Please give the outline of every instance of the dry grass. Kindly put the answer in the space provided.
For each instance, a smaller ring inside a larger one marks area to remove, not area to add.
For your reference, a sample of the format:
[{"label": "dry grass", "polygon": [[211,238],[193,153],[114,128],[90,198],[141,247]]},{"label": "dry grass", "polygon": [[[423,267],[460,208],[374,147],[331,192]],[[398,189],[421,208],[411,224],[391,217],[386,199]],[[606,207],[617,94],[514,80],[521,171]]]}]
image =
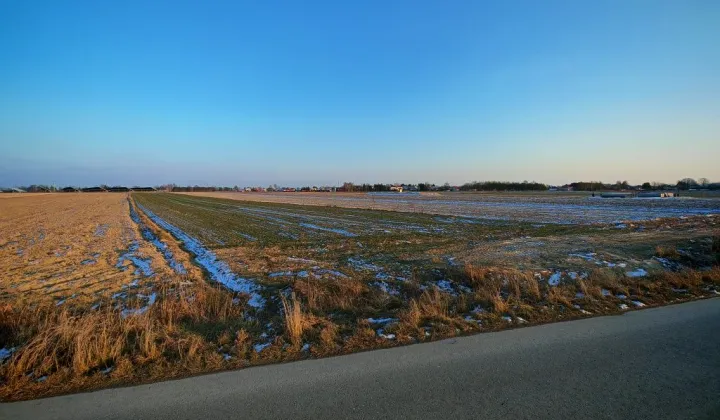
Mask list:
[{"label": "dry grass", "polygon": [[309,310],[324,313],[340,310],[349,310],[359,308],[364,306],[368,303],[364,296],[368,289],[367,285],[358,279],[350,278],[342,278],[329,282],[319,282],[315,280],[307,279],[297,279],[294,283],[293,289],[304,298],[307,303]]},{"label": "dry grass", "polygon": [[509,308],[507,301],[503,299],[499,293],[492,296],[491,301],[492,306],[495,313],[499,314],[503,314],[508,312]]},{"label": "dry grass", "polygon": [[281,297],[285,322],[285,329],[293,345],[297,347],[301,346],[303,333],[308,324],[305,314],[302,311],[301,304],[296,298],[294,292],[288,300],[283,294]]},{"label": "dry grass", "polygon": [[[44,195],[30,195],[10,200],[0,200],[0,297],[0,301],[19,302],[29,305],[48,303],[66,299],[65,305],[80,306],[92,306],[99,298],[110,296],[135,279],[134,270],[119,270],[117,266],[119,251],[128,249],[135,239],[139,241],[136,255],[147,258],[153,271],[159,275],[171,275],[170,271],[162,257],[152,245],[141,240],[141,234],[130,218],[128,203],[125,194],[48,194]],[[141,279],[141,285],[146,283],[146,279]]]},{"label": "dry grass", "polygon": [[666,258],[678,258],[680,255],[677,250],[678,249],[674,246],[662,246],[658,245],[655,250],[655,255],[659,257]]}]

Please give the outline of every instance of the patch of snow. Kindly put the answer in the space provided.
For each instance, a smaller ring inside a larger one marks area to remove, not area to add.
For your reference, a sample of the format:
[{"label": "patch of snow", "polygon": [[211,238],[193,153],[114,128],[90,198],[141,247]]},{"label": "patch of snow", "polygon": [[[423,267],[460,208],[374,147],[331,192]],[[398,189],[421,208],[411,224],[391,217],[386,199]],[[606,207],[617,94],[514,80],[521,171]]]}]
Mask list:
[{"label": "patch of snow", "polygon": [[308,264],[312,264],[316,263],[316,261],[308,259],[293,257],[288,257],[287,259],[288,261],[305,263]]},{"label": "patch of snow", "polygon": [[154,273],[151,267],[149,259],[148,260],[137,257],[135,253],[139,250],[139,245],[135,240],[128,248],[127,252],[126,252],[119,257],[116,267],[123,271],[127,269],[124,262],[130,261],[136,268],[136,274],[142,273],[145,277],[150,277],[154,275]]},{"label": "patch of snow", "polygon": [[605,289],[601,289],[601,292],[602,296],[607,297],[612,296],[612,294],[609,290]]},{"label": "patch of snow", "polygon": [[147,302],[145,306],[138,308],[128,309],[124,309],[121,313],[121,317],[125,318],[129,316],[142,314],[146,312],[149,308],[151,306],[156,302],[157,294],[153,292],[149,295],[138,294],[137,297],[143,299],[147,299]]},{"label": "patch of snow", "polygon": [[585,294],[581,292],[577,292],[575,296],[577,299],[581,299],[585,297]]},{"label": "patch of snow", "polygon": [[322,227],[314,224],[308,223],[300,223],[299,226],[315,230],[333,232],[341,235],[347,237],[356,237],[357,235],[346,230],[341,229],[333,228]]},{"label": "patch of snow", "polygon": [[619,299],[624,300],[628,297],[627,296],[623,294],[618,294],[616,297]]},{"label": "patch of snow", "polygon": [[59,306],[65,303],[66,299],[61,299],[56,302],[56,306]]},{"label": "patch of snow", "polygon": [[382,270],[382,267],[376,265],[365,261],[359,258],[352,257],[348,259],[348,263],[358,270],[378,271]]},{"label": "patch of snow", "polygon": [[390,340],[395,340],[396,336],[395,334],[385,334],[383,329],[378,329],[376,332],[379,337]]},{"label": "patch of snow", "polygon": [[258,293],[263,288],[251,280],[240,277],[234,274],[228,265],[223,261],[219,260],[213,252],[206,248],[196,239],[188,235],[178,228],[170,224],[147,209],[140,205],[138,206],[151,220],[183,242],[184,246],[195,255],[195,261],[205,269],[210,275],[213,280],[222,284],[229,289],[238,292],[250,294],[249,305],[256,308],[263,308],[266,300]]},{"label": "patch of snow", "polygon": [[255,344],[253,347],[255,352],[258,353],[262,352],[265,348],[269,347],[271,344],[272,343],[269,342],[265,343]]},{"label": "patch of snow", "polygon": [[619,307],[621,310],[625,310],[629,309],[628,305],[627,305],[623,303],[619,305]]},{"label": "patch of snow", "polygon": [[316,277],[320,277],[324,275],[329,275],[334,277],[343,278],[348,278],[348,276],[341,272],[336,270],[322,269],[313,268],[312,276]]},{"label": "patch of snow", "polygon": [[112,366],[106,368],[101,370],[100,373],[104,374],[106,375],[110,373],[115,368]]},{"label": "patch of snow", "polygon": [[396,318],[368,318],[367,321],[372,324],[385,324],[393,322],[397,322],[399,320]]},{"label": "patch of snow", "polygon": [[512,317],[508,316],[502,316],[502,319],[508,322],[512,322]]},{"label": "patch of snow", "polygon": [[250,241],[257,241],[257,238],[254,237],[248,234],[237,232],[236,232],[238,235]]},{"label": "patch of snow", "polygon": [[629,277],[643,277],[648,275],[648,273],[645,269],[641,268],[638,268],[638,269],[624,273]]},{"label": "patch of snow", "polygon": [[311,345],[309,343],[305,343],[302,347],[301,351],[304,352],[308,352],[310,349]]},{"label": "patch of snow", "polygon": [[573,280],[575,280],[579,277],[578,276],[577,272],[568,272],[568,276]]},{"label": "patch of snow", "polygon": [[371,285],[376,287],[383,291],[384,292],[392,296],[396,296],[400,295],[400,291],[393,287],[391,285],[384,281],[376,281],[372,283],[371,284]]},{"label": "patch of snow", "polygon": [[549,277],[548,282],[548,284],[551,286],[555,286],[559,285],[561,278],[561,273],[559,272],[555,272]]},{"label": "patch of snow", "polygon": [[453,290],[452,282],[447,280],[442,279],[444,280],[439,280],[435,282],[435,285],[442,291],[449,294],[454,295],[457,293]]},{"label": "patch of snow", "polygon": [[635,300],[631,301],[634,306],[639,307],[645,307],[646,305],[645,303],[638,301]]},{"label": "patch of snow", "polygon": [[187,271],[182,263],[176,260],[172,252],[166,243],[160,240],[142,221],[136,212],[132,205],[130,205],[130,217],[138,226],[144,239],[152,244],[163,256],[168,265],[178,274],[187,274]]},{"label": "patch of snow", "polygon": [[5,346],[4,348],[0,348],[0,364],[4,363],[5,360],[10,358],[15,351],[16,351],[16,347],[6,348]]},{"label": "patch of snow", "polygon": [[289,276],[293,276],[293,272],[291,271],[286,271],[282,272],[276,272],[268,274],[268,277],[275,278],[273,277]]}]

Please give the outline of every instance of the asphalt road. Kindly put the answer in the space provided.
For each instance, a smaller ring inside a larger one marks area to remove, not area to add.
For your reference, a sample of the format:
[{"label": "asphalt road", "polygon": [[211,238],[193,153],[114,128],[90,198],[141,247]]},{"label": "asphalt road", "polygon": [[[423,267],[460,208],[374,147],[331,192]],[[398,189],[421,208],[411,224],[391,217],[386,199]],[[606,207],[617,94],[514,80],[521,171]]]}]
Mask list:
[{"label": "asphalt road", "polygon": [[518,419],[522,418],[665,419],[720,419],[720,298],[633,312],[621,316],[605,317],[533,327],[332,358],[268,366],[139,386],[0,405],[0,419],[120,419],[297,418],[317,419],[364,418]]}]

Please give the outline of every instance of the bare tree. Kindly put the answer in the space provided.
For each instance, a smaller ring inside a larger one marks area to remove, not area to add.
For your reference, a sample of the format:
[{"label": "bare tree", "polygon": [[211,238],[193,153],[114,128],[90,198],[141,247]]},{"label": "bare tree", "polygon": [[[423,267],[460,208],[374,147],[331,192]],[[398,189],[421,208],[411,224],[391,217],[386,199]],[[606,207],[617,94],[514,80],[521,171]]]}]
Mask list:
[{"label": "bare tree", "polygon": [[707,187],[710,183],[710,180],[707,178],[701,177],[703,178],[699,178],[697,182],[699,182],[697,183],[703,187]]}]

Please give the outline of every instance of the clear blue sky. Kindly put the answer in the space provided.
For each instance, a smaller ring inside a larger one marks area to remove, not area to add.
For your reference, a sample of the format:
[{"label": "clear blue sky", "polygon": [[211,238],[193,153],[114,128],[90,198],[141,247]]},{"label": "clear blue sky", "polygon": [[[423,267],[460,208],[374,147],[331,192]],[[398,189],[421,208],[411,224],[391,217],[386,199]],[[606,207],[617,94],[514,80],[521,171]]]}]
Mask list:
[{"label": "clear blue sky", "polygon": [[4,0],[0,2],[0,185],[42,183],[86,185],[99,183],[122,184],[335,184],[339,182],[462,182],[474,180],[535,180],[553,184],[581,180],[674,181],[684,176],[720,179],[720,1],[632,1],[353,1],[294,2],[66,1]]}]

